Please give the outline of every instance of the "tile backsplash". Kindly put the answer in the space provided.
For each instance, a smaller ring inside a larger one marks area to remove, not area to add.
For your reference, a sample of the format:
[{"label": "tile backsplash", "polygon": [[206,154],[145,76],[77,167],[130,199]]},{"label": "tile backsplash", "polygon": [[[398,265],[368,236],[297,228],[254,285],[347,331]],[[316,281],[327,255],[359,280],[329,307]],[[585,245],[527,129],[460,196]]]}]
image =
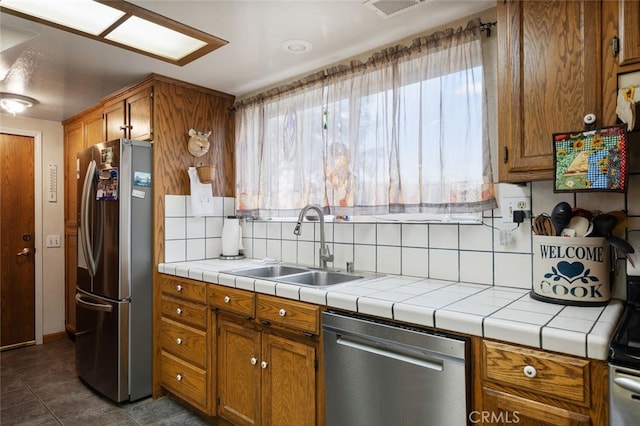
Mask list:
[{"label": "tile backsplash", "polygon": [[[334,256],[334,267],[344,268],[347,262],[354,262],[355,270],[521,288],[530,289],[532,280],[532,238],[531,219],[527,218],[520,226],[502,221],[499,209],[484,212],[482,224],[354,221],[350,222],[327,222],[325,227],[326,239]],[[191,212],[189,195],[165,195],[165,262],[189,261],[215,258],[221,255],[221,239],[224,217],[235,214],[234,198],[214,196],[214,216],[196,217]],[[304,222],[300,237],[293,234],[295,222],[268,220],[251,220],[242,222],[244,253],[246,257],[259,259],[270,258],[289,263],[318,266],[319,224],[315,222]],[[628,214],[628,229],[640,229],[640,175],[630,175],[628,193],[609,193],[559,194],[553,193],[551,181],[532,182],[523,187],[522,191],[531,197],[532,217],[544,212],[549,213],[558,202],[565,201],[575,207],[601,211],[626,210]],[[615,263],[617,271],[614,282],[613,297],[626,298],[624,260],[620,257]]]}]

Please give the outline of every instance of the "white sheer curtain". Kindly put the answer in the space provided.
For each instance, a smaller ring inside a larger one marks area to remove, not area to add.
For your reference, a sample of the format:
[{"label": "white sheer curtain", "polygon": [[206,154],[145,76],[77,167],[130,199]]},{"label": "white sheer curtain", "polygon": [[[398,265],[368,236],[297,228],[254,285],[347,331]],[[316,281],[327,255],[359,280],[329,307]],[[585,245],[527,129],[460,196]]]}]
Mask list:
[{"label": "white sheer curtain", "polygon": [[452,29],[414,40],[410,46],[396,46],[377,53],[364,63],[356,62],[328,69],[292,84],[236,103],[237,195],[240,215],[261,217],[294,215],[306,204],[319,204],[329,213],[359,215],[398,213],[465,213],[494,208],[486,103],[479,22],[472,22],[464,29]]}]

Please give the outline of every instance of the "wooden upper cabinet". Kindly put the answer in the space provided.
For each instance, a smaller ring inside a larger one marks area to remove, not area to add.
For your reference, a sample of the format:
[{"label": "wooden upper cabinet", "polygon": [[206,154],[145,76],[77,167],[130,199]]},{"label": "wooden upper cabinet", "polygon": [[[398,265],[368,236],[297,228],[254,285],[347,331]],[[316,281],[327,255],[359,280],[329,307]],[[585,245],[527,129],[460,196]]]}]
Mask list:
[{"label": "wooden upper cabinet", "polygon": [[637,0],[620,0],[619,5],[619,61],[620,65],[624,65],[640,63],[640,2]]},{"label": "wooden upper cabinet", "polygon": [[105,140],[111,140],[121,138],[125,138],[139,140],[153,140],[153,86],[146,86],[130,94],[105,103],[104,110],[104,118]]},{"label": "wooden upper cabinet", "polygon": [[602,56],[603,78],[602,93],[604,126],[616,124],[617,120],[616,110],[619,80],[619,75],[640,71],[640,3],[636,0],[608,0],[602,2],[602,29],[603,37]]},{"label": "wooden upper cabinet", "polygon": [[84,124],[81,119],[65,125],[64,132],[64,150],[65,164],[64,185],[65,219],[65,227],[73,229],[77,228],[77,164],[76,160],[78,152],[84,149]]},{"label": "wooden upper cabinet", "polygon": [[580,130],[584,128],[583,120],[586,114],[593,113],[599,118],[601,109],[600,32],[600,1],[521,1],[498,1],[498,93],[499,173],[500,181],[515,182],[549,179],[553,177],[553,150],[552,133]]}]

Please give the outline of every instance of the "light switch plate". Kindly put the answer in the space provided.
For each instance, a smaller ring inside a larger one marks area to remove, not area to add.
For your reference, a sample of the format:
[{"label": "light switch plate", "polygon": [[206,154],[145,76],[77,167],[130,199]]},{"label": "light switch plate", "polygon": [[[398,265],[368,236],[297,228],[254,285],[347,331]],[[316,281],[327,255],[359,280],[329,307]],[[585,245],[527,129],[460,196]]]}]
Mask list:
[{"label": "light switch plate", "polygon": [[53,248],[60,247],[61,245],[60,239],[60,235],[47,235],[46,240],[46,247],[49,248]]}]

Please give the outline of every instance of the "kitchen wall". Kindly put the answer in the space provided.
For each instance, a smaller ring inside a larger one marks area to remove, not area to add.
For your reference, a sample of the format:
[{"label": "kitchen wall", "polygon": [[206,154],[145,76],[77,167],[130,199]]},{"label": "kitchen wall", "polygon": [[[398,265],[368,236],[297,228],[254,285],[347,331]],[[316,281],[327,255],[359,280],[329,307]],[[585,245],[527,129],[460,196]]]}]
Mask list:
[{"label": "kitchen wall", "polygon": [[[37,263],[36,282],[36,308],[40,308],[36,315],[36,333],[40,332],[44,336],[65,332],[64,315],[64,197],[63,127],[61,123],[57,122],[27,118],[5,114],[0,114],[0,131],[5,133],[22,134],[29,136],[39,134],[41,142],[40,153],[40,182],[42,190],[35,195],[42,205],[41,211],[36,211],[36,228],[41,227],[41,232],[36,235],[36,256],[41,256]],[[57,165],[57,203],[47,202],[47,194],[42,191],[48,190],[48,166],[51,162]],[[60,235],[61,247],[53,248],[45,248],[43,242],[46,235]],[[42,336],[36,335],[38,343]]]},{"label": "kitchen wall", "polygon": [[[531,219],[526,219],[520,226],[503,222],[498,209],[484,213],[482,224],[396,222],[382,221],[327,222],[326,227],[326,238],[335,257],[334,266],[344,268],[347,261],[353,261],[356,270],[523,288],[530,288],[532,280],[533,250]],[[191,212],[189,196],[168,195],[165,199],[167,210],[165,221],[166,232],[165,261],[191,261],[218,257],[221,252],[221,237],[224,216],[234,214],[234,199],[217,197],[215,215],[211,217],[194,217]],[[254,259],[271,258],[286,262],[318,266],[319,223],[305,222],[302,227],[302,235],[298,237],[293,234],[296,221],[255,220],[243,222],[244,255]],[[629,213],[629,229],[640,229],[640,175],[629,175],[628,193],[553,194],[552,181],[534,182],[515,189],[531,196],[534,216],[543,212],[549,213],[558,202],[565,201],[576,207],[605,212],[624,209]],[[613,297],[626,298],[624,283],[624,261],[620,258],[616,263],[618,272],[614,281]],[[506,189],[501,183],[499,191],[514,190],[510,184]],[[509,238],[500,237],[506,229]]]}]

